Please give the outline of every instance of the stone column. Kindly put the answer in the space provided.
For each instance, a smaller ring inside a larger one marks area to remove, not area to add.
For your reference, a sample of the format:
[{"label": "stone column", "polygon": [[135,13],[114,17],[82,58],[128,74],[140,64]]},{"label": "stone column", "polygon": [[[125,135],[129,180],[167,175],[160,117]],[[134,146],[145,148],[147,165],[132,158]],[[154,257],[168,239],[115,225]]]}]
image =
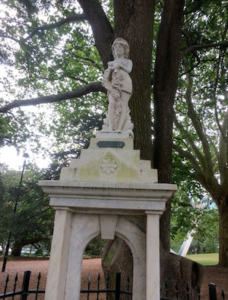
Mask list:
[{"label": "stone column", "polygon": [[156,300],[160,299],[160,266],[159,243],[159,224],[160,214],[152,211],[146,211],[147,215],[147,221],[146,244],[146,300]]},{"label": "stone column", "polygon": [[45,299],[49,300],[52,299],[59,300],[63,300],[64,298],[65,289],[67,273],[69,247],[70,247],[71,226],[72,214],[70,210],[66,208],[67,209],[57,209],[56,212],[55,219],[54,230],[51,249],[51,254],[48,273],[46,290],[45,295]]},{"label": "stone column", "polygon": [[86,246],[92,239],[100,234],[99,215],[95,214],[86,214],[74,213],[71,224],[71,232],[70,247],[68,257],[68,266],[67,275],[65,279],[66,281],[65,296],[60,300],[79,300],[80,298],[81,275],[82,269],[83,254]]}]

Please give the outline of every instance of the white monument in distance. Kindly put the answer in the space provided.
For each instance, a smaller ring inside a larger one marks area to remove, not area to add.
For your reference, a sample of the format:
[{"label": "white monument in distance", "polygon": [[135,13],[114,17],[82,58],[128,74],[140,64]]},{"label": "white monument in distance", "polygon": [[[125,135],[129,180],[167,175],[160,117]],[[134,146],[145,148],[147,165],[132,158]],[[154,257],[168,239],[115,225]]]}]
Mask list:
[{"label": "white monument in distance", "polygon": [[[128,104],[132,91],[132,82],[129,74],[132,69],[132,61],[128,59],[129,49],[128,43],[123,38],[117,38],[114,42],[112,47],[115,60],[109,63],[104,75],[103,84],[107,90],[109,103],[107,117],[104,121],[103,129],[96,133],[96,138],[91,139],[89,148],[82,150],[80,158],[71,161],[70,166],[62,169],[60,179],[55,181],[49,180],[38,182],[45,192],[50,195],[50,204],[56,211],[55,220],[47,282],[45,300],[80,300],[81,271],[84,249],[91,239],[99,235],[104,239],[113,239],[115,235],[123,239],[130,247],[133,257],[133,300],[160,300],[159,218],[166,208],[166,202],[176,190],[176,185],[157,183],[157,170],[151,168],[151,161],[140,160],[140,150],[133,150],[133,125],[130,118]],[[129,216],[143,216],[147,218],[146,234],[137,226],[130,221]]]}]

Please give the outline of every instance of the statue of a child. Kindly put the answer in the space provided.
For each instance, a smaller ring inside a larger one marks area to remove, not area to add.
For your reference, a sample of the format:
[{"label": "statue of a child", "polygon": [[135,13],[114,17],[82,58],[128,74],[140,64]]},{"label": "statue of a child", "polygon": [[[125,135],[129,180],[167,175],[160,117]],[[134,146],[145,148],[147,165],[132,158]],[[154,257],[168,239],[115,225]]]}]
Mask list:
[{"label": "statue of a child", "polygon": [[103,131],[115,131],[119,132],[133,129],[133,125],[130,120],[128,103],[132,93],[132,81],[129,75],[131,71],[133,66],[132,61],[128,59],[129,53],[129,47],[128,42],[121,38],[116,38],[112,46],[112,50],[115,60],[108,63],[108,68],[105,72],[102,84],[107,89],[108,93],[108,99],[109,103],[106,123],[103,127]]}]

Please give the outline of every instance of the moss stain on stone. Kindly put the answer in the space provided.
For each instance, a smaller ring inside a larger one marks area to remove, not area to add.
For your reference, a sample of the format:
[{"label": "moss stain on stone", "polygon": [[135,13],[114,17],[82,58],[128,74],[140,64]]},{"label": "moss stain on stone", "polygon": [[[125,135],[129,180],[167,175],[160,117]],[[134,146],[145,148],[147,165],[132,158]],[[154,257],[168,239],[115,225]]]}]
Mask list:
[{"label": "moss stain on stone", "polygon": [[103,263],[105,267],[109,267],[113,258],[115,254],[116,253],[112,250],[109,250],[107,255],[106,256],[104,261],[103,262]]},{"label": "moss stain on stone", "polygon": [[116,178],[118,179],[122,179],[124,180],[129,179],[133,180],[133,179],[137,180],[139,177],[139,175],[137,171],[131,167],[126,165],[127,164],[121,163],[119,163],[118,174],[117,172]]},{"label": "moss stain on stone", "polygon": [[80,168],[79,171],[79,179],[81,180],[96,179],[100,177],[99,166],[97,161],[93,162],[91,162],[85,166]]}]

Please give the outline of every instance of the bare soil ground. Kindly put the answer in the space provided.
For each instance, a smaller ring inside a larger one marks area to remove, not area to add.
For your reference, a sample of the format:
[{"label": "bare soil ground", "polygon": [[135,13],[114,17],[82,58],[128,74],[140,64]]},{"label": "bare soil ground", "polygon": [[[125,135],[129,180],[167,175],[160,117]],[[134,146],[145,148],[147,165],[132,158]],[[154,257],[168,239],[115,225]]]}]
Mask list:
[{"label": "bare soil ground", "polygon": [[[0,273],[0,294],[4,292],[4,289],[7,276],[9,275],[9,281],[8,285],[7,292],[13,291],[14,282],[16,274],[18,274],[17,290],[21,289],[23,278],[24,272],[28,270],[31,271],[31,277],[30,282],[29,289],[37,289],[37,279],[40,272],[41,276],[39,290],[45,289],[49,260],[30,260],[21,258],[20,260],[12,261],[7,261],[6,269],[4,273]],[[97,289],[97,279],[99,272],[101,277],[100,282],[100,289],[105,288],[105,285],[103,273],[101,266],[101,259],[83,259],[82,277],[81,284],[81,289],[88,289],[88,274],[90,274],[91,282],[90,289]],[[35,299],[35,295],[30,295],[27,300],[31,300]],[[44,296],[40,294],[37,300],[43,300]],[[90,300],[96,299],[96,295],[91,295]],[[17,295],[13,300],[18,300],[21,298]],[[86,295],[81,295],[82,300],[86,299]],[[98,299],[102,300],[106,298],[101,296]],[[2,261],[0,261],[0,267],[2,267]]]},{"label": "bare soil ground", "polygon": [[201,286],[201,288],[202,300],[209,300],[208,291],[208,287],[209,283],[213,283],[216,285],[217,291],[217,300],[222,300],[222,289],[223,289],[226,296],[225,298],[228,299],[228,268],[223,268],[216,265],[212,266],[205,266],[205,272]]},{"label": "bare soil ground", "polygon": [[[18,273],[18,280],[17,289],[21,287],[24,271],[28,270],[32,271],[30,285],[30,289],[36,289],[38,273],[41,272],[40,289],[45,289],[49,260],[25,260],[13,261],[7,261],[6,271],[4,273],[0,273],[0,294],[4,292],[5,281],[8,275],[10,279],[7,290],[9,292],[13,290],[14,280],[16,273]],[[217,288],[217,299],[222,300],[221,293],[223,288],[227,297],[228,297],[228,269],[215,266],[205,266],[205,272],[203,280],[201,287],[201,300],[209,300],[208,291],[208,284],[212,282],[216,284]],[[100,288],[104,288],[104,277],[102,272],[101,263],[101,259],[85,259],[83,261],[82,280],[81,289],[87,289],[88,280],[88,273],[91,277],[91,289],[96,289],[97,285],[97,276],[99,272],[101,275],[101,283]],[[27,298],[31,300],[35,299],[35,295],[31,295]],[[45,298],[41,295],[37,299],[41,300]],[[85,295],[82,295],[81,299],[86,299]],[[94,297],[90,297],[91,300],[96,299],[94,294]],[[18,300],[19,298],[18,296],[13,299]],[[103,300],[104,296],[99,298]],[[0,268],[2,263],[0,262]]]}]

